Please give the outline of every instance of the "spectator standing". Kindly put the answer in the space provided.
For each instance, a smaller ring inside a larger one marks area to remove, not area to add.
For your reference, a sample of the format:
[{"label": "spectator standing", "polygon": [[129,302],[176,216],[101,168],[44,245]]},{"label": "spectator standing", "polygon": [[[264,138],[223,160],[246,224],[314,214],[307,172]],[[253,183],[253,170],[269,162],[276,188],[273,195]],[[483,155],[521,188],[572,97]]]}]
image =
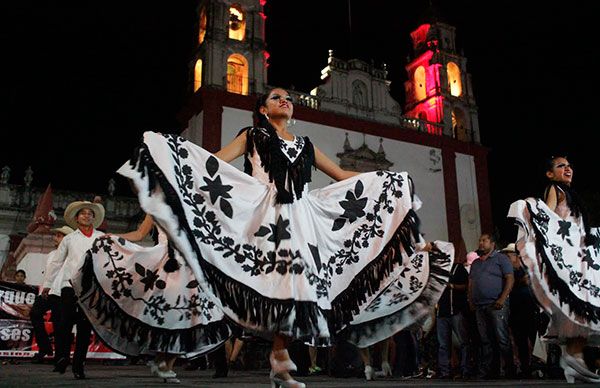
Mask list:
[{"label": "spectator standing", "polygon": [[491,378],[498,374],[502,375],[502,367],[492,371],[493,353],[493,348],[499,350],[504,363],[504,376],[510,376],[514,374],[514,364],[508,326],[509,306],[509,295],[514,282],[513,268],[507,256],[496,249],[496,238],[490,234],[482,234],[479,240],[479,258],[472,263],[469,279],[468,297],[470,306],[475,312],[478,330],[481,342],[481,354],[478,378]]}]

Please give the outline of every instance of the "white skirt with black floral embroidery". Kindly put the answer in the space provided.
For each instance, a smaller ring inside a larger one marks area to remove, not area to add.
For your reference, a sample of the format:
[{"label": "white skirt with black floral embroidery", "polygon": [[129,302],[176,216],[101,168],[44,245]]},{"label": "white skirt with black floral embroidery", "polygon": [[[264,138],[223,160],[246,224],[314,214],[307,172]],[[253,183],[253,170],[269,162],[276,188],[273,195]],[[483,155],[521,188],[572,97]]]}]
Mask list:
[{"label": "white skirt with black floral embroidery", "polygon": [[[514,218],[518,227],[517,248],[530,276],[532,289],[539,303],[551,315],[551,322],[546,335],[547,340],[563,342],[566,338],[587,337],[590,342],[599,343],[600,336],[600,246],[586,246],[584,242],[585,232],[580,218],[570,216],[565,219],[561,218],[540,199],[529,198],[512,203],[507,217]],[[600,238],[600,231],[593,227],[590,231]]]},{"label": "white skirt with black floral embroidery", "polygon": [[433,253],[417,252],[415,245],[420,239],[410,179],[406,173],[383,171],[361,174],[318,190],[306,191],[291,204],[275,204],[276,190],[263,171],[252,171],[257,178],[245,174],[196,145],[176,136],[147,132],[143,143],[130,162],[120,168],[119,173],[132,180],[138,190],[140,204],[166,232],[190,265],[201,288],[206,290],[227,316],[251,332],[267,337],[276,333],[319,343],[328,343],[332,335],[343,335],[360,346],[366,346],[385,338],[423,318],[435,304],[446,284],[453,259],[453,245],[440,242]]},{"label": "white skirt with black floral embroidery", "polygon": [[79,303],[97,333],[108,346],[120,353],[134,356],[163,352],[191,358],[210,351],[225,341],[231,334],[223,313],[212,300],[206,296],[195,279],[193,272],[180,255],[164,241],[153,247],[143,247],[114,236],[103,236],[95,241],[92,248],[88,251],[82,268],[71,281],[79,299]]}]

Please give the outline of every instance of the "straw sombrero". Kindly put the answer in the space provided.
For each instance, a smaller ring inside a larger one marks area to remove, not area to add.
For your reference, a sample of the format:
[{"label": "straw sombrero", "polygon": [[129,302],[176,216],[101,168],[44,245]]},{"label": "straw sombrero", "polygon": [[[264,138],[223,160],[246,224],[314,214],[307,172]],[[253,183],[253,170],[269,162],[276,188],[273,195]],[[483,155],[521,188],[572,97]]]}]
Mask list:
[{"label": "straw sombrero", "polygon": [[516,247],[515,243],[509,243],[505,248],[500,251],[503,253],[516,253]]},{"label": "straw sombrero", "polygon": [[56,232],[61,233],[66,236],[74,231],[72,228],[66,225],[63,226],[59,228],[57,228],[51,229],[52,232]]},{"label": "straw sombrero", "polygon": [[94,228],[98,228],[102,223],[104,219],[105,213],[104,207],[100,204],[87,201],[76,201],[69,204],[65,210],[64,214],[64,218],[67,224],[74,229],[78,228],[76,217],[79,211],[85,208],[91,209],[94,213],[95,217],[93,223]]}]

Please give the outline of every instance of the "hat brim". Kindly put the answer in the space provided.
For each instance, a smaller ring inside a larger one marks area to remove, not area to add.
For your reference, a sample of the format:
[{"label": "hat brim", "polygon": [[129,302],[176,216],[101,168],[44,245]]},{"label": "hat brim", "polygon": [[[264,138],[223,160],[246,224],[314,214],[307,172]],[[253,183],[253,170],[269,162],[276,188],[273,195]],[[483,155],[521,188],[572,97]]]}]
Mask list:
[{"label": "hat brim", "polygon": [[66,236],[67,235],[73,232],[73,229],[70,227],[66,225],[63,226],[59,228],[57,228],[51,229],[51,231],[56,233],[60,233]]},{"label": "hat brim", "polygon": [[68,205],[64,213],[64,217],[65,221],[69,226],[75,230],[79,228],[76,218],[77,215],[80,210],[87,208],[94,212],[94,219],[93,224],[94,228],[98,228],[102,223],[104,219],[105,215],[105,211],[104,207],[100,204],[87,201],[77,201]]}]

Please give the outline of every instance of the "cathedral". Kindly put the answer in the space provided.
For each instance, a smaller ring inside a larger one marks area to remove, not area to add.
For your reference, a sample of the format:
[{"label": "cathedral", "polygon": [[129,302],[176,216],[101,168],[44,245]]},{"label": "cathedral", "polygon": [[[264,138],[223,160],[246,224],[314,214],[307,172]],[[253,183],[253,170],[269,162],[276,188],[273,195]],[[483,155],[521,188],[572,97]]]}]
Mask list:
[{"label": "cathedral", "polygon": [[[287,91],[293,96],[295,124],[291,129],[297,135],[308,136],[327,155],[345,168],[358,171],[385,169],[408,172],[415,182],[416,190],[425,205],[419,212],[427,240],[445,239],[469,249],[476,249],[480,234],[492,228],[487,161],[488,149],[480,144],[478,113],[465,58],[456,48],[454,27],[438,21],[418,25],[411,35],[413,53],[405,68],[408,78],[404,86],[406,103],[402,108],[390,95],[386,67],[379,68],[358,59],[342,60],[330,49],[326,67],[321,72],[321,83],[309,92]],[[198,5],[197,44],[191,64],[189,88],[192,96],[182,111],[180,117],[186,128],[181,135],[213,152],[230,142],[241,128],[251,125],[255,96],[276,85],[269,85],[266,75],[268,55],[265,42],[264,0],[240,0],[234,3],[221,0],[204,0]],[[312,189],[332,183],[319,171],[313,179]]]}]

